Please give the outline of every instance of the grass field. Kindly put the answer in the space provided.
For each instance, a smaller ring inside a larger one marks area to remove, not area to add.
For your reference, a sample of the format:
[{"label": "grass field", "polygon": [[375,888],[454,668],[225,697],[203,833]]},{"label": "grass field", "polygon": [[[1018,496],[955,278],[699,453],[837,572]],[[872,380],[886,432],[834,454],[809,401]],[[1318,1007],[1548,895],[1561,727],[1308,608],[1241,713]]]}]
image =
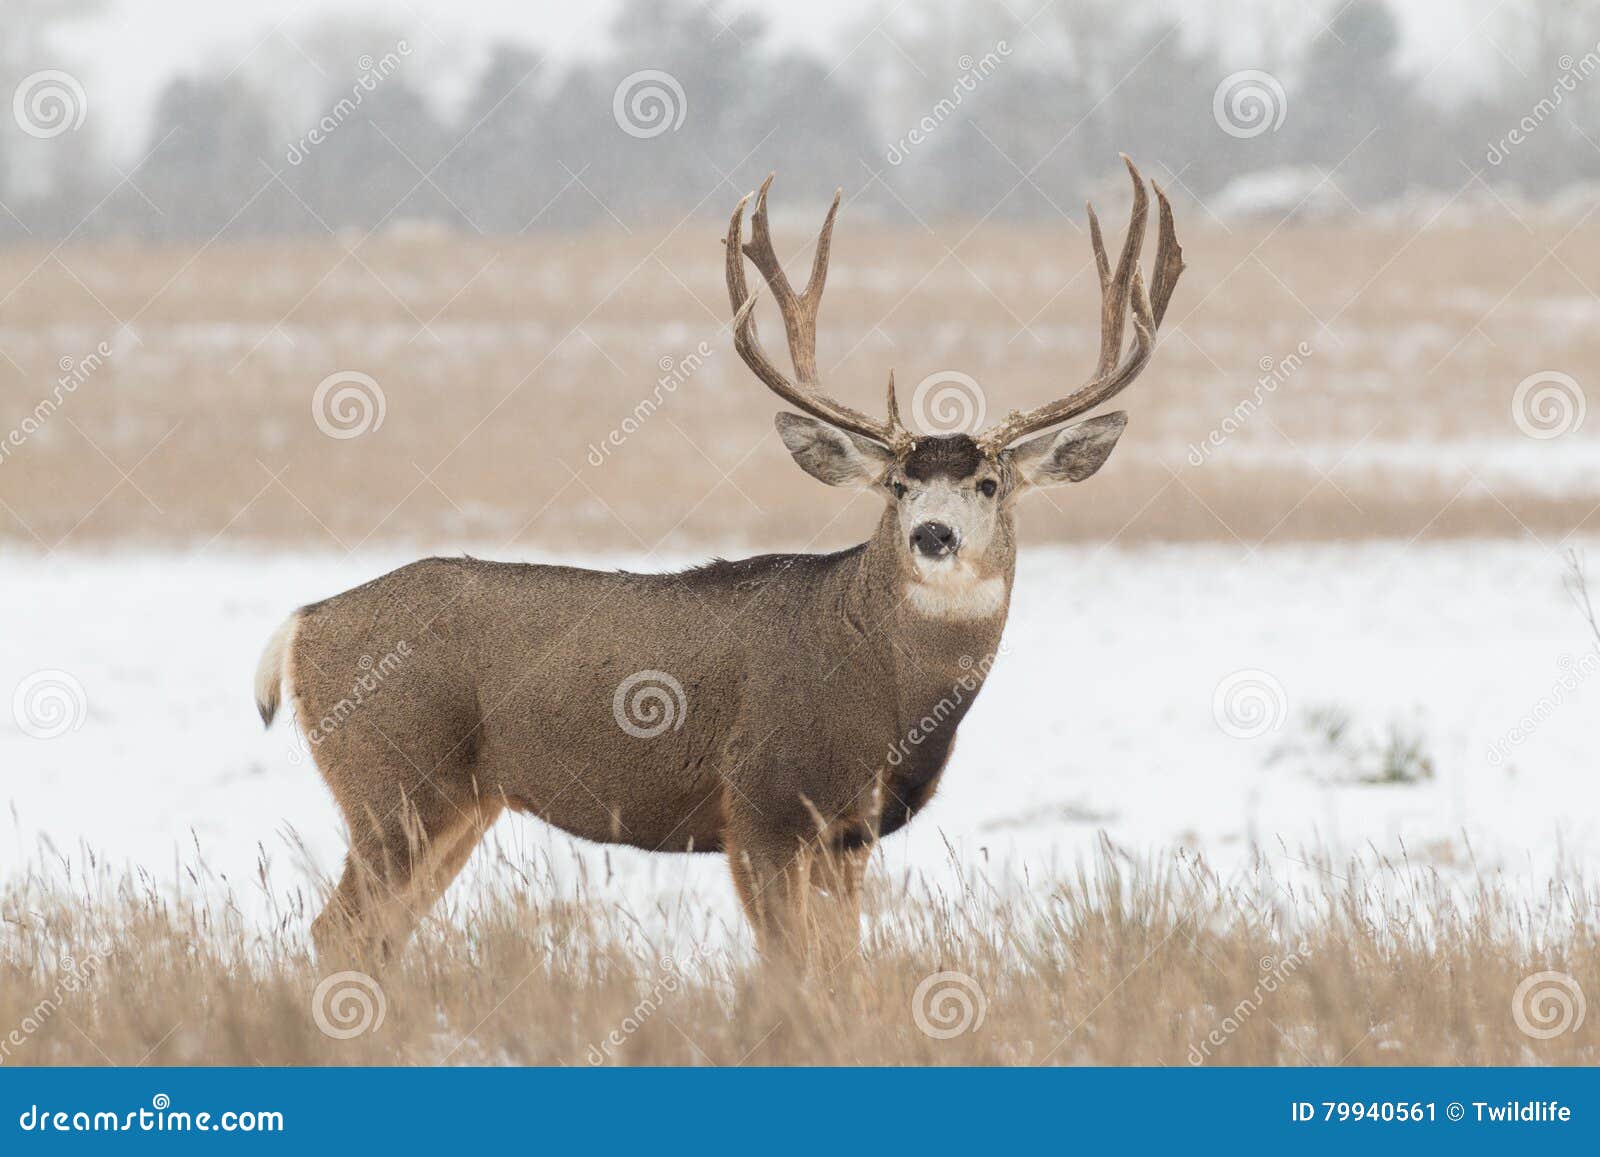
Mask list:
[{"label": "grass field", "polygon": [[[501,543],[634,552],[744,542],[769,550],[855,541],[872,516],[845,513],[789,463],[770,426],[777,404],[730,351],[717,222],[697,218],[666,231],[511,240],[379,236],[294,245],[14,250],[0,256],[0,401],[16,427],[46,399],[48,414],[0,459],[0,534],[37,548],[115,542],[263,542],[348,550],[373,541]],[[1188,262],[1153,367],[1124,398],[1133,421],[1109,471],[1028,517],[1034,540],[1219,540],[1251,547],[1283,539],[1537,534],[1552,540],[1593,525],[1600,489],[1590,469],[1597,427],[1580,423],[1586,368],[1600,363],[1600,313],[1585,271],[1600,267],[1600,224],[1486,219],[1222,229],[1195,206],[1179,205]],[[1039,402],[1083,379],[1094,360],[1099,308],[1087,241],[1073,226],[886,231],[846,207],[839,226],[819,342],[825,376],[848,401],[876,409],[893,366],[908,416],[933,429]],[[777,223],[779,243],[798,272],[820,213],[801,205]],[[1567,374],[1522,396],[1522,381]]]},{"label": "grass field", "polygon": [[[767,968],[749,950],[707,950],[686,918],[669,939],[645,931],[655,920],[608,903],[599,880],[574,902],[540,902],[541,865],[498,857],[501,886],[459,901],[428,924],[400,963],[377,973],[319,971],[302,949],[306,896],[286,894],[274,922],[245,922],[230,904],[176,898],[146,877],[113,877],[83,865],[70,879],[53,869],[10,881],[1,899],[8,951],[0,971],[0,1025],[19,1027],[0,1052],[6,1064],[721,1064],[1596,1064],[1600,1046],[1573,976],[1590,976],[1599,951],[1594,891],[1579,879],[1531,899],[1515,899],[1489,876],[1461,887],[1432,869],[1370,857],[1313,864],[1308,883],[1287,884],[1259,861],[1225,878],[1193,856],[1141,857],[1104,842],[1078,875],[1001,887],[973,868],[951,889],[915,876],[876,875],[869,890],[868,930],[860,955],[802,980]],[[269,873],[247,887],[273,890]]]}]

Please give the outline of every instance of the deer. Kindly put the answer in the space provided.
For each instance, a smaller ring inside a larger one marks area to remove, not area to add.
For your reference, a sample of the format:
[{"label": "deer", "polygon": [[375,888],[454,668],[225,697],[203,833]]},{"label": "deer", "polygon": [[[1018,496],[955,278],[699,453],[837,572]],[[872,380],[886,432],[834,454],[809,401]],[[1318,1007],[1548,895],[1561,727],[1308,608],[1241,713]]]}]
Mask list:
[{"label": "deer", "polygon": [[[1134,193],[1127,234],[1113,269],[1091,204],[1087,219],[1102,299],[1098,364],[1085,384],[1036,409],[1013,411],[980,433],[916,434],[902,424],[890,373],[885,419],[875,419],[831,397],[818,380],[815,333],[842,191],[836,194],[817,237],[808,285],[796,293],[781,267],[767,221],[771,176],[761,185],[745,242],[742,197],[728,222],[724,259],[734,348],[753,375],[795,411],[776,414],[776,432],[800,469],[829,486],[868,489],[884,503],[869,540],[835,553],[769,554],[657,575],[433,556],[291,613],[268,641],[255,675],[255,703],[268,726],[285,694],[349,830],[343,873],[310,930],[318,957],[391,961],[502,812],[529,813],[580,839],[661,852],[723,854],[761,957],[809,965],[828,945],[858,946],[863,880],[873,848],[929,806],[951,755],[956,734],[999,650],[1016,571],[1015,502],[1028,490],[1083,481],[1101,468],[1127,425],[1124,411],[1066,424],[1118,395],[1145,369],[1183,264],[1168,199],[1158,184],[1159,238],[1148,292],[1139,266],[1149,200],[1140,171],[1123,155]],[[784,322],[793,377],[763,350],[744,262],[760,271]]]}]

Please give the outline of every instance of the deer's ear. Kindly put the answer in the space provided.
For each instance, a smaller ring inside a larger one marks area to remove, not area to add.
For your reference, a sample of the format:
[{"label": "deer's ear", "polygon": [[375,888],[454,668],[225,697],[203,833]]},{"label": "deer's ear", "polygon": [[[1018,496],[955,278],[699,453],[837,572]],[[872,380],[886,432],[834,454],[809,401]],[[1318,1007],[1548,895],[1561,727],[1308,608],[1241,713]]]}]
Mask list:
[{"label": "deer's ear", "polygon": [[829,485],[862,487],[874,485],[894,460],[890,451],[867,440],[810,417],[781,412],[776,415],[775,425],[784,443],[798,464],[808,473]]},{"label": "deer's ear", "polygon": [[1031,485],[1043,486],[1082,481],[1096,472],[1106,461],[1126,426],[1128,416],[1123,412],[1115,412],[1044,434],[1016,446],[1007,452],[1019,474]]}]

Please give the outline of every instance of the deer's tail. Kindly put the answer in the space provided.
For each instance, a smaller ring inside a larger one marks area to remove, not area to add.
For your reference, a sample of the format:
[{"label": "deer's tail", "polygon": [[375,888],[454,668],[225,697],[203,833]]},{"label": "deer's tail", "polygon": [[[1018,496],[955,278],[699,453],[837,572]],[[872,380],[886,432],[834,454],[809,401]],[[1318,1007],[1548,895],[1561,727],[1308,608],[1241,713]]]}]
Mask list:
[{"label": "deer's tail", "polygon": [[280,702],[281,687],[288,676],[287,663],[299,623],[300,611],[295,611],[272,634],[259,660],[255,676],[255,701],[264,723],[270,727]]}]

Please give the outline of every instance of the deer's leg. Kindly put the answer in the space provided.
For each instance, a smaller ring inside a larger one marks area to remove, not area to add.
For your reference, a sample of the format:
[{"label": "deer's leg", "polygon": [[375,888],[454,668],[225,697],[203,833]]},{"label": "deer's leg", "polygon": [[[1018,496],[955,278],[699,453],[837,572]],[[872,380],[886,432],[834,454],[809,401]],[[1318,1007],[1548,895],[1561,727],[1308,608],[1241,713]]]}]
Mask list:
[{"label": "deer's leg", "polygon": [[819,849],[812,859],[810,871],[811,911],[815,937],[822,954],[822,966],[830,972],[859,950],[862,887],[872,848],[868,845],[846,849],[834,848]]},{"label": "deer's leg", "polygon": [[323,910],[312,923],[311,933],[319,963],[326,967],[341,963],[368,964],[382,963],[388,957],[380,921],[392,919],[391,908],[395,905],[410,869],[409,834],[403,824],[393,823],[359,834],[352,828],[352,840],[340,878]]},{"label": "deer's leg", "polygon": [[398,800],[386,814],[347,815],[353,840],[341,878],[324,910],[313,923],[312,936],[320,959],[349,959],[377,965],[392,960],[422,917],[466,861],[492,816],[490,807],[475,800],[459,801],[425,786],[414,797]]},{"label": "deer's leg", "polygon": [[467,817],[455,834],[453,843],[449,842],[450,832],[435,845],[440,854],[427,860],[427,871],[416,875],[413,880],[414,911],[424,914],[433,907],[460,873],[488,830],[502,812],[504,805],[497,800],[492,802],[480,801],[466,809]]},{"label": "deer's leg", "polygon": [[758,950],[773,962],[804,965],[811,948],[807,917],[812,851],[803,841],[762,840],[750,841],[730,840],[726,847],[736,891],[756,934]]}]

